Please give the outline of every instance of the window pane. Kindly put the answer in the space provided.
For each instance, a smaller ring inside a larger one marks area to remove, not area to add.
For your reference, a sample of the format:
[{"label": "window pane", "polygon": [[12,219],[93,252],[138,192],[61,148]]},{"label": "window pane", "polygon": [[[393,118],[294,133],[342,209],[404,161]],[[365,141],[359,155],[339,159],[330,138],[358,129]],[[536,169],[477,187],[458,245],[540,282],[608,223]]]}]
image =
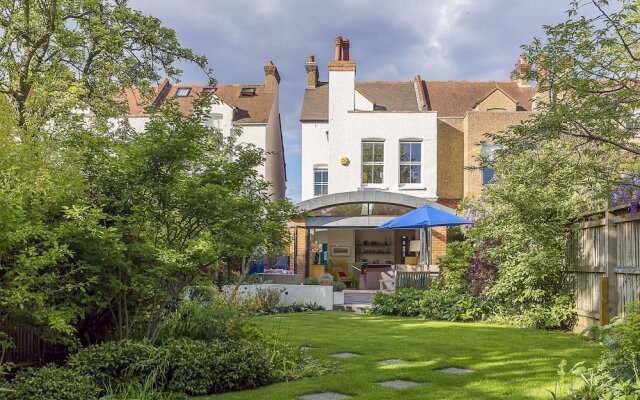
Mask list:
[{"label": "window pane", "polygon": [[406,165],[402,165],[400,168],[400,183],[403,184],[410,183],[410,166]]},{"label": "window pane", "polygon": [[400,143],[400,161],[403,162],[407,162],[410,160],[410,156],[411,144],[409,143]]},{"label": "window pane", "polygon": [[483,168],[483,183],[484,185],[492,183],[495,173],[493,169],[491,168],[485,168],[487,167]]},{"label": "window pane", "polygon": [[384,160],[384,143],[374,143],[374,162],[383,162]]},{"label": "window pane", "polygon": [[326,184],[327,182],[328,184],[328,171],[322,171],[321,174],[321,182]]},{"label": "window pane", "polygon": [[411,161],[418,162],[422,161],[421,160],[421,143],[412,143],[411,146]]},{"label": "window pane", "polygon": [[411,183],[420,183],[421,181],[421,166],[419,165],[412,165],[411,168]]},{"label": "window pane", "polygon": [[373,143],[369,142],[363,142],[363,153],[362,157],[363,162],[373,162]]},{"label": "window pane", "polygon": [[318,185],[314,185],[314,196],[318,196],[322,195],[322,186]]},{"label": "window pane", "polygon": [[314,183],[319,183],[321,180],[321,172],[317,170],[315,171],[314,172]]},{"label": "window pane", "polygon": [[363,165],[362,170],[362,183],[372,183],[371,179],[372,173],[372,168],[374,168],[370,165]]},{"label": "window pane", "polygon": [[374,165],[373,168],[372,180],[371,183],[382,183],[383,181],[383,165]]}]

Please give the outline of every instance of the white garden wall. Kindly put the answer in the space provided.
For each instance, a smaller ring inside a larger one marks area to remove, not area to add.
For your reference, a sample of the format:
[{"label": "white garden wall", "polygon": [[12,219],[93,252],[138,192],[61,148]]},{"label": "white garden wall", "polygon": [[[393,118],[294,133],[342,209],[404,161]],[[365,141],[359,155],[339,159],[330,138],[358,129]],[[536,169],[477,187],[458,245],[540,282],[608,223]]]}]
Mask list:
[{"label": "white garden wall", "polygon": [[[333,310],[333,286],[309,285],[291,285],[269,284],[253,284],[251,285],[241,285],[238,290],[242,294],[246,293],[252,295],[259,290],[271,289],[272,290],[283,290],[280,302],[281,305],[288,305],[299,302],[310,303],[315,303],[327,310]],[[228,291],[233,290],[236,286],[225,286],[223,290]]]}]

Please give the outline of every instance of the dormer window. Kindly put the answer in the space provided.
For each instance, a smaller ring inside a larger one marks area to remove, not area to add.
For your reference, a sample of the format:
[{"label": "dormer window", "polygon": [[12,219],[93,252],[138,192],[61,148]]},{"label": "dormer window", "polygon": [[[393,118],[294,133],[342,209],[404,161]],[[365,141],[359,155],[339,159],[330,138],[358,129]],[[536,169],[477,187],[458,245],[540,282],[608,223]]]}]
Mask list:
[{"label": "dormer window", "polygon": [[185,97],[189,96],[190,92],[191,92],[191,88],[187,87],[182,87],[184,88],[177,88],[175,96],[178,97]]},{"label": "dormer window", "polygon": [[251,97],[255,96],[256,92],[256,88],[254,87],[244,87],[241,89],[240,96],[241,97]]}]

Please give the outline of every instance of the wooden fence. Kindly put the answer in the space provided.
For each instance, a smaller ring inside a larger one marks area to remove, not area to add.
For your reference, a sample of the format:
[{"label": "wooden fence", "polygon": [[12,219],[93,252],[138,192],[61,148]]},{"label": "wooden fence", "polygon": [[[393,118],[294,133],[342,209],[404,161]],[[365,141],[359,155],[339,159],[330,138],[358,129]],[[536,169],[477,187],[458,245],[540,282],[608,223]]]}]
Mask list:
[{"label": "wooden fence", "polygon": [[573,288],[575,295],[575,309],[578,315],[578,326],[589,326],[595,323],[607,324],[613,316],[623,317],[626,305],[631,301],[640,300],[640,214],[631,215],[627,207],[598,212],[583,215],[577,223],[572,226],[567,236],[566,266],[565,271],[567,281]]}]

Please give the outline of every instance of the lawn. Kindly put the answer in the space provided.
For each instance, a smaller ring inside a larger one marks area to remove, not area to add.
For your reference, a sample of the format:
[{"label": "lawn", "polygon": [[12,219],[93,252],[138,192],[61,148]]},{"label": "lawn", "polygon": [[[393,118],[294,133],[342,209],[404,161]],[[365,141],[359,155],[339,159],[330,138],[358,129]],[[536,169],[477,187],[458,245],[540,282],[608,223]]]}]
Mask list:
[{"label": "lawn", "polygon": [[[295,399],[304,394],[332,391],[364,399],[551,399],[549,391],[556,387],[558,364],[565,358],[569,366],[579,361],[594,362],[600,353],[599,347],[582,338],[566,333],[524,329],[486,323],[457,323],[426,321],[410,318],[371,316],[332,312],[289,314],[282,317],[268,316],[255,318],[255,322],[266,331],[277,335],[290,343],[311,347],[311,353],[317,357],[336,361],[338,366],[335,374],[212,397],[217,400],[252,399]],[[418,382],[418,386],[406,389],[383,388],[375,383],[394,379]],[[447,367],[460,367],[476,371],[465,375],[450,375],[437,370]],[[341,352],[358,353],[357,357],[340,360],[330,355]],[[378,365],[379,360],[402,359],[409,363],[394,365]]]}]

